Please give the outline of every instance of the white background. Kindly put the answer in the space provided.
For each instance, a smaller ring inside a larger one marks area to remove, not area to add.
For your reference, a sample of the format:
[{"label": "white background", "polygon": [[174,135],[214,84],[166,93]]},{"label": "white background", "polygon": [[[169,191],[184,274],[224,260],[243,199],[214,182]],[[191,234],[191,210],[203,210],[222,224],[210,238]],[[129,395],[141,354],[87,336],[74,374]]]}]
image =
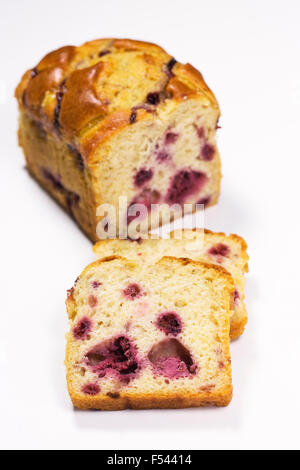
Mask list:
[{"label": "white background", "polygon": [[[299,282],[300,227],[299,220],[299,183],[300,31],[300,1],[147,0],[71,1],[54,0],[50,1],[1,1],[0,20],[0,49],[1,71],[0,79],[1,231],[1,267],[0,446],[4,448],[135,449],[291,448],[299,446],[300,331]],[[181,62],[190,62],[201,70],[220,103],[222,119],[218,140],[223,163],[223,179],[220,203],[206,212],[206,226],[211,229],[239,233],[249,244],[250,266],[246,290],[249,321],[244,335],[232,345],[234,397],[229,407],[222,409],[206,409],[100,412],[74,411],[67,393],[63,360],[67,319],[64,303],[66,292],[85,265],[93,259],[91,244],[66,215],[28,175],[24,168],[24,161],[16,140],[17,108],[12,94],[23,72],[36,64],[46,52],[66,44],[79,44],[90,39],[113,36],[136,38],[155,42],[163,46]]]}]

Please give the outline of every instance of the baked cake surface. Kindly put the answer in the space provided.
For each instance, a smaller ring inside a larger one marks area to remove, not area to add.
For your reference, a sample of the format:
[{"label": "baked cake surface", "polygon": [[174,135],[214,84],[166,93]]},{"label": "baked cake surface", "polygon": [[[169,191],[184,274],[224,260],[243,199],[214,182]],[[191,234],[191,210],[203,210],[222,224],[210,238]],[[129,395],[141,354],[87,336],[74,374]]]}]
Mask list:
[{"label": "baked cake surface", "polygon": [[66,361],[68,390],[74,406],[84,409],[91,408],[109,410],[128,408],[174,408],[210,405],[225,406],[231,401],[232,391],[229,340],[229,324],[234,286],[231,275],[222,267],[184,259],[166,257],[151,265],[144,265],[118,257],[95,261],[86,268],[69,291],[66,303],[70,322],[70,330],[67,336]]},{"label": "baked cake surface", "polygon": [[99,241],[93,248],[94,252],[98,258],[117,255],[130,259],[135,260],[142,264],[155,262],[164,256],[184,257],[204,262],[218,264],[222,266],[231,273],[235,283],[234,298],[234,304],[230,327],[230,335],[231,339],[235,339],[243,333],[247,320],[247,312],[245,304],[244,287],[245,282],[244,275],[248,270],[248,265],[247,244],[242,238],[234,234],[228,236],[223,233],[216,233],[208,230],[186,229],[183,231],[177,231],[170,233],[170,239],[143,239],[139,238],[138,241],[126,240],[121,239],[117,240],[110,239]]},{"label": "baked cake surface", "polygon": [[[101,39],[86,43],[78,47],[68,45],[46,55],[37,65],[26,72],[16,90],[20,110],[19,133],[19,142],[24,151],[29,172],[74,218],[93,241],[98,240],[97,227],[100,231],[103,213],[96,208],[103,204],[111,204],[121,212],[122,223],[130,223],[136,214],[128,214],[128,210],[136,203],[142,203],[149,211],[152,204],[164,204],[168,205],[190,203],[192,212],[198,202],[208,206],[217,203],[221,176],[219,154],[216,146],[215,133],[220,112],[216,99],[204,81],[201,73],[189,64],[180,64],[160,47],[149,43],[125,39]],[[149,226],[146,212],[142,216],[145,228]],[[120,204],[119,196],[126,196],[126,205]]]}]

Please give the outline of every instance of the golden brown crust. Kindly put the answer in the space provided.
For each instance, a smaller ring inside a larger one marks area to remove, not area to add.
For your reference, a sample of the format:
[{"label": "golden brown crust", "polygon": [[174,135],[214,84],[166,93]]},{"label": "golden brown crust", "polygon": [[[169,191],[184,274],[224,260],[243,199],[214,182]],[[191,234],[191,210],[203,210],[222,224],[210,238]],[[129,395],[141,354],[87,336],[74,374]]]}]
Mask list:
[{"label": "golden brown crust", "polygon": [[153,43],[135,40],[127,39],[115,39],[113,43],[113,47],[117,49],[119,49],[127,51],[136,51],[140,50],[144,51],[145,50],[154,51],[158,53],[166,54],[166,53],[163,48]]},{"label": "golden brown crust", "polygon": [[[35,67],[24,74],[16,90],[16,95],[21,109],[39,122],[55,137],[63,139],[68,143],[74,144],[84,152],[87,161],[97,142],[101,142],[126,125],[130,125],[139,120],[147,118],[147,112],[159,112],[166,100],[184,100],[190,98],[206,101],[218,109],[217,101],[205,83],[201,74],[189,64],[183,65],[178,63],[160,47],[154,44],[127,39],[115,39],[108,38],[88,42],[79,47],[69,46],[63,47],[46,55]],[[161,99],[157,106],[136,112],[136,108],[146,103],[148,94],[154,92],[160,93]],[[128,74],[136,76],[134,83],[129,80],[125,82],[120,78],[128,68]]]},{"label": "golden brown crust", "polygon": [[86,68],[75,70],[66,81],[64,86],[65,90],[61,102],[59,121],[62,128],[72,136],[76,136],[92,119],[107,114],[108,100],[104,94],[95,90],[94,85],[97,78],[104,70],[106,65],[103,61]]},{"label": "golden brown crust", "polygon": [[108,116],[97,125],[98,126],[93,127],[91,131],[86,133],[81,142],[80,148],[81,152],[87,162],[88,160],[91,165],[93,163],[92,158],[88,158],[93,154],[93,150],[100,144],[110,137],[118,131],[124,128],[128,125],[130,118],[131,112],[127,111],[117,111]]},{"label": "golden brown crust", "polygon": [[186,85],[181,81],[178,78],[174,77],[175,78],[171,78],[166,88],[167,92],[168,92],[177,100],[184,100],[192,96],[196,96],[196,90],[195,90],[191,88]]},{"label": "golden brown crust", "polygon": [[234,321],[236,322],[231,322],[230,327],[230,337],[231,341],[232,341],[239,338],[243,333],[248,320],[246,315],[240,322]]},{"label": "golden brown crust", "polygon": [[[66,46],[48,54],[39,62],[37,66],[25,73],[16,89],[15,94],[18,100],[20,107],[26,109],[30,115],[41,121],[45,121],[45,113],[43,107],[43,101],[47,92],[55,92],[59,91],[59,86],[66,76],[70,63],[74,56],[76,47],[72,46]],[[51,115],[46,117],[51,120]],[[46,127],[52,127],[51,125]]]},{"label": "golden brown crust", "polygon": [[227,406],[230,402],[232,398],[232,385],[223,389],[222,392],[200,392],[196,394],[186,394],[184,397],[177,394],[165,396],[159,394],[150,397],[145,394],[137,394],[133,396],[121,392],[117,398],[113,398],[108,396],[90,397],[86,397],[81,394],[74,393],[73,388],[68,386],[69,393],[74,406],[81,409],[96,409],[109,411],[127,409],[173,409],[193,407],[214,406]]},{"label": "golden brown crust", "polygon": [[190,81],[195,87],[198,92],[200,89],[203,94],[204,92],[212,105],[218,108],[218,104],[215,96],[206,83],[200,71],[199,71],[190,64],[189,63],[185,64],[180,64],[177,69],[178,71],[178,75]]}]

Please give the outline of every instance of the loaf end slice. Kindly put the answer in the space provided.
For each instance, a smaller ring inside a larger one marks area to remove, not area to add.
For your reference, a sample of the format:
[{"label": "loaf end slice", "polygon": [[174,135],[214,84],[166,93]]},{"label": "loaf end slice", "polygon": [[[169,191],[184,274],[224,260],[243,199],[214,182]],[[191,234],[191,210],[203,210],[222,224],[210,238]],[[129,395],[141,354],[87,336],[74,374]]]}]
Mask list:
[{"label": "loaf end slice", "polygon": [[147,239],[139,238],[137,241],[117,239],[110,239],[99,241],[93,248],[95,255],[99,258],[118,255],[142,263],[152,263],[164,256],[184,257],[199,261],[221,265],[232,275],[235,284],[234,297],[234,306],[230,326],[230,336],[232,340],[237,338],[243,333],[248,318],[245,303],[245,297],[244,293],[245,285],[245,273],[248,272],[248,262],[247,245],[243,238],[234,234],[228,235],[200,229],[186,229],[182,231],[178,230],[171,233],[169,239],[151,239],[149,233]]}]

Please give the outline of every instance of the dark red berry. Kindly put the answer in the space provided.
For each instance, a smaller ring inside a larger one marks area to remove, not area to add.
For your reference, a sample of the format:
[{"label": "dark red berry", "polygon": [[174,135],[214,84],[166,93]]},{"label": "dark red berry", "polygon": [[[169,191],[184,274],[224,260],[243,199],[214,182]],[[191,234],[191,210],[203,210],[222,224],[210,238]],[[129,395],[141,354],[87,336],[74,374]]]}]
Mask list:
[{"label": "dark red berry", "polygon": [[101,57],[110,53],[110,51],[108,50],[103,50],[99,52],[98,55],[100,57]]},{"label": "dark red berry", "polygon": [[164,150],[160,150],[162,151],[159,151],[157,155],[157,159],[159,162],[163,162],[171,158],[170,157],[170,156],[168,152]]},{"label": "dark red berry", "polygon": [[166,201],[170,204],[177,203],[182,204],[189,196],[199,192],[205,184],[207,180],[207,176],[204,173],[192,170],[181,170],[172,178],[171,184],[166,197]]},{"label": "dark red berry", "polygon": [[215,153],[215,149],[213,145],[209,143],[207,143],[202,147],[201,152],[200,159],[204,160],[205,161],[211,161],[213,158]]},{"label": "dark red berry", "polygon": [[129,120],[130,124],[132,124],[136,121],[137,115],[138,114],[134,111],[133,111],[130,116]]},{"label": "dark red berry", "polygon": [[134,182],[136,186],[140,187],[146,182],[150,180],[153,176],[153,170],[151,169],[147,169],[143,168],[137,172],[134,178]]},{"label": "dark red berry", "polygon": [[160,314],[158,318],[157,323],[158,328],[162,331],[167,335],[171,335],[176,336],[182,331],[182,324],[181,320],[179,316],[176,312],[165,312],[161,314]]},{"label": "dark red berry", "polygon": [[148,93],[146,100],[149,104],[153,105],[157,105],[158,104],[160,100],[159,93],[155,92],[150,92],[152,93]]},{"label": "dark red berry", "polygon": [[225,257],[229,254],[230,250],[228,246],[222,243],[218,243],[210,248],[208,252],[210,255],[217,256]]},{"label": "dark red berry", "polygon": [[87,317],[82,317],[74,327],[73,330],[73,334],[76,339],[82,339],[80,340],[86,339],[86,338],[88,334],[91,330],[92,326],[91,320]]},{"label": "dark red berry", "polygon": [[135,299],[140,297],[143,295],[142,292],[142,291],[139,285],[135,283],[133,283],[129,285],[123,290],[123,295],[127,298],[131,300],[135,300]]},{"label": "dark red berry", "polygon": [[37,68],[33,68],[31,71],[31,77],[34,78],[38,73],[38,72]]},{"label": "dark red berry", "polygon": [[94,280],[93,282],[92,280],[92,284],[91,282],[93,288],[95,289],[101,286],[102,284],[102,283],[96,280]]},{"label": "dark red berry", "polygon": [[100,387],[95,383],[87,383],[89,384],[85,384],[82,388],[82,392],[88,395],[93,395],[91,396],[98,394],[100,391]]},{"label": "dark red berry", "polygon": [[165,143],[166,145],[175,143],[178,138],[179,135],[177,133],[171,132],[167,132],[166,136],[165,137]]},{"label": "dark red berry", "polygon": [[99,376],[97,377],[103,377],[107,374],[117,374],[118,378],[123,381],[125,380],[128,381],[133,378],[139,368],[139,364],[136,355],[136,349],[131,341],[128,337],[121,335],[104,341],[93,347],[86,355],[87,364],[93,369],[91,370]]}]

